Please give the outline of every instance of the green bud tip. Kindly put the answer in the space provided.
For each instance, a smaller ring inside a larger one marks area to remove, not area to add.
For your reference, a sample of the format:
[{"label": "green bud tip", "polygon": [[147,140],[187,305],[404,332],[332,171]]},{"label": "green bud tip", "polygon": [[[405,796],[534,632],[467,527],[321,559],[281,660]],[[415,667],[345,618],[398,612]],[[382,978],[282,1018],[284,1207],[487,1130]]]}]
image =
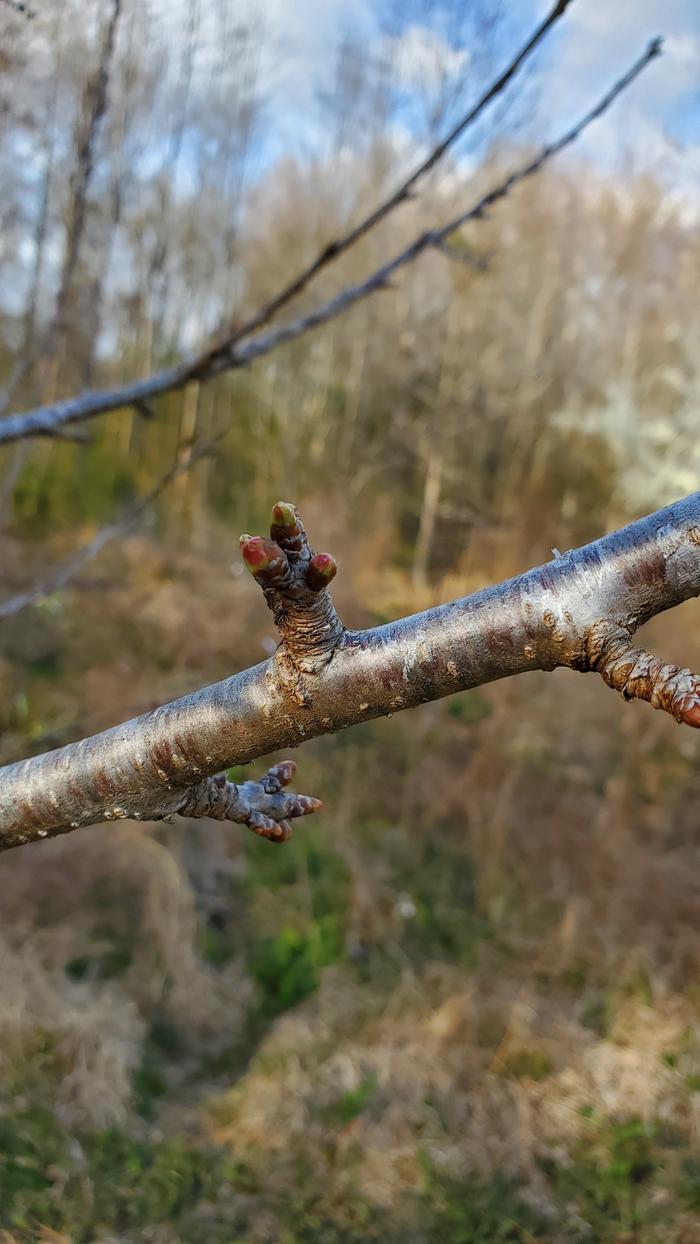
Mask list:
[{"label": "green bud tip", "polygon": [[274,526],[290,529],[296,529],[297,525],[297,514],[296,507],[291,503],[280,501],[273,506],[272,513],[272,520]]}]

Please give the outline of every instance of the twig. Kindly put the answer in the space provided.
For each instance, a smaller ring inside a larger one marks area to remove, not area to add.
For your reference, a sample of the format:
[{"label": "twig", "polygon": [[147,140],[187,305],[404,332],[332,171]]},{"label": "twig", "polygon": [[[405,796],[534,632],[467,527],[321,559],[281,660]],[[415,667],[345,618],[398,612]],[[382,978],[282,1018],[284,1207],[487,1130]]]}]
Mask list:
[{"label": "twig", "polygon": [[229,370],[242,367],[335,318],[359,301],[380,290],[391,288],[391,276],[431,248],[441,249],[452,233],[470,221],[483,218],[489,207],[507,196],[513,188],[533,175],[548,161],[574,142],[589,125],[603,114],[621,94],[661,52],[661,39],[654,39],[644,53],[587,114],[553,143],[547,144],[533,160],[511,174],[469,208],[440,228],[422,233],[405,249],[358,284],[346,287],[331,299],[307,314],[227,350],[219,346],[203,366],[200,356],[118,389],[90,392],[0,420],[0,445],[28,437],[53,435],[57,427],[84,421],[120,408],[149,402],[167,392],[181,389],[193,379],[206,380]]},{"label": "twig", "polygon": [[[491,101],[502,92],[555,23],[562,17],[572,0],[558,0],[549,14],[503,72],[444,139],[434,147],[428,156],[395,191],[348,232],[327,245],[313,261],[247,321],[230,320],[224,328],[217,331],[205,348],[182,368],[175,368],[159,374],[167,379],[166,386],[129,398],[131,386],[125,386],[123,400],[116,405],[133,406],[141,415],[149,411],[149,398],[182,386],[192,379],[205,378],[214,359],[230,352],[236,344],[263,328],[284,307],[300,294],[319,272],[347,251],[399,206],[408,200],[416,184],[431,171],[453,145],[478,118]],[[36,430],[31,429],[21,435],[48,435],[46,430]],[[11,396],[8,392],[5,403],[0,402],[0,413],[5,410]],[[86,418],[106,412],[101,406]],[[0,441],[17,438],[0,435]],[[113,404],[106,409],[116,409]]]},{"label": "twig", "polygon": [[[425,231],[394,258],[381,266],[361,282],[344,288],[335,297],[306,315],[259,336],[235,351],[230,360],[221,360],[213,374],[246,364],[269,353],[279,345],[302,336],[312,329],[335,318],[357,302],[377,291],[389,288],[392,275],[432,248],[441,250],[451,235],[470,221],[482,219],[490,206],[507,196],[513,188],[533,175],[549,160],[576,141],[583,131],[606,111],[620,94],[638,77],[651,61],[661,54],[662,41],[658,38],[651,41],[646,50],[590,111],[556,141],[545,146],[535,158],[511,174],[494,188],[486,193],[472,206],[438,229]],[[0,442],[2,438],[2,427],[0,423]]]},{"label": "twig", "polygon": [[108,544],[123,536],[134,527],[156,499],[179,477],[187,473],[196,462],[212,451],[213,445],[229,432],[227,428],[220,436],[200,445],[190,448],[187,457],[181,452],[186,446],[179,446],[172,466],[142,498],[127,510],[116,522],[101,529],[95,537],[62,563],[45,579],[35,584],[26,591],[0,602],[0,621],[17,614],[67,586],[89,561],[93,560]]},{"label": "twig", "polygon": [[297,297],[326,266],[337,259],[371,231],[399,206],[413,198],[412,190],[438,163],[448,151],[476,121],[486,108],[506,87],[556,22],[564,15],[572,0],[558,0],[554,7],[503,72],[448,134],[392,193],[347,233],[329,243],[311,263],[252,317],[243,323],[232,324],[218,334],[219,340],[202,352],[200,359],[203,366],[215,354],[222,350],[229,351],[235,344],[257,332],[272,320],[279,311]]}]

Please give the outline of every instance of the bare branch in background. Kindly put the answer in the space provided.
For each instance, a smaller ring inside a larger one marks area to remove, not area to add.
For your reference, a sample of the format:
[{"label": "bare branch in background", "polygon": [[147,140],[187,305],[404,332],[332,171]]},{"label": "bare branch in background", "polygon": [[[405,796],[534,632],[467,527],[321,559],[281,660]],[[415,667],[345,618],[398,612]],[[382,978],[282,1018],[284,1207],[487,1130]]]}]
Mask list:
[{"label": "bare branch in background", "polygon": [[[617,98],[661,52],[661,40],[655,39],[622,78],[618,80],[593,108],[558,139],[544,147],[537,156],[485,194],[471,207],[437,229],[425,231],[395,257],[375,270],[369,277],[355,285],[346,287],[331,300],[300,318],[256,338],[231,353],[230,358],[218,361],[213,374],[248,363],[269,353],[279,345],[298,338],[315,328],[335,318],[372,293],[389,288],[392,276],[432,248],[440,249],[450,236],[466,224],[483,218],[490,206],[507,196],[514,187],[537,173],[549,160],[576,141],[587,127],[607,110]],[[0,443],[3,439],[3,427],[0,423]]]},{"label": "bare branch in background", "polygon": [[54,320],[49,336],[49,354],[53,353],[61,342],[66,329],[69,306],[86,222],[88,193],[95,166],[97,136],[107,108],[109,84],[122,0],[113,0],[112,10],[104,32],[98,63],[95,71],[87,81],[84,89],[81,114],[78,121],[75,143],[75,164],[71,181],[71,195],[67,231],[67,237]]},{"label": "bare branch in background", "polygon": [[326,266],[337,259],[384,220],[398,207],[412,198],[415,187],[439,162],[449,150],[477,120],[486,108],[507,86],[557,21],[564,15],[572,0],[558,0],[555,6],[504,71],[487,89],[477,102],[443,139],[434,147],[426,158],[394,192],[344,235],[328,244],[313,262],[286,286],[267,304],[244,324],[222,331],[226,340],[219,343],[219,349],[229,348],[239,341],[258,331],[273,319],[281,309],[299,295]]},{"label": "bare branch in background", "polygon": [[[249,360],[244,349],[236,349],[237,345],[265,326],[280,310],[300,294],[320,271],[336,260],[410,197],[417,183],[432,170],[450,148],[478,118],[491,101],[501,93],[552,27],[564,14],[572,0],[558,0],[553,9],[505,70],[447,136],[391,195],[346,234],[327,245],[315,260],[246,322],[233,321],[216,333],[208,345],[193,358],[147,379],[113,391],[89,393],[5,419],[0,426],[0,443],[27,437],[51,435],[51,429],[60,424],[83,421],[122,407],[134,406],[183,387],[192,380],[205,380],[222,371],[245,365]],[[104,75],[99,80],[106,90]],[[63,268],[68,271],[68,257]],[[57,322],[63,313],[57,312]]]},{"label": "bare branch in background", "polygon": [[178,449],[173,465],[160,479],[147,494],[132,506],[116,521],[100,530],[95,537],[55,569],[46,579],[34,584],[24,592],[0,602],[0,620],[13,616],[65,587],[78,575],[85,565],[95,558],[107,545],[124,536],[134,528],[156,499],[178,478],[188,473],[197,461],[212,452],[215,441],[209,441],[205,444],[192,446],[182,446]]},{"label": "bare branch in background", "polygon": [[[273,510],[270,538],[243,536],[242,556],[262,588],[280,631],[281,643],[272,659],[110,730],[46,754],[0,769],[0,850],[110,819],[163,819],[176,814],[230,816],[238,806],[239,794],[212,778],[223,769],[316,737],[528,670],[596,671],[625,698],[643,699],[687,725],[700,726],[700,678],[632,646],[633,632],[654,616],[700,594],[700,492],[619,531],[496,586],[442,606],[365,631],[346,631],[337,617],[328,590],[336,566],[329,554],[313,554],[293,505],[279,503]],[[285,837],[283,822],[292,813],[291,806],[274,819],[273,837]]]}]

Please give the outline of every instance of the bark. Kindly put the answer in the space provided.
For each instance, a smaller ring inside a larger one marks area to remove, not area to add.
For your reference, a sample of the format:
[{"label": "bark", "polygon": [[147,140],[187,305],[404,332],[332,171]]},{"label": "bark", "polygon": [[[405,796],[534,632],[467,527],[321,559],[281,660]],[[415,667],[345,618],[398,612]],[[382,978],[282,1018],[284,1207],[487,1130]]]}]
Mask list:
[{"label": "bark", "polygon": [[344,629],[327,590],[336,568],[329,554],[313,554],[294,506],[280,502],[274,509],[270,539],[243,537],[242,557],[262,587],[283,640],[272,659],[98,735],[0,770],[0,849],[4,849],[94,823],[122,818],[161,819],[177,814],[212,815],[250,822],[253,811],[269,818],[268,836],[282,842],[288,835],[287,818],[314,809],[306,798],[287,795],[281,804],[278,790],[233,788],[214,776],[225,768],[310,739],[517,673],[561,667],[598,673],[626,699],[643,699],[690,726],[700,726],[700,680],[688,670],[665,664],[631,643],[635,631],[652,617],[700,593],[700,492],[621,530],[498,585],[431,610],[362,632]]}]

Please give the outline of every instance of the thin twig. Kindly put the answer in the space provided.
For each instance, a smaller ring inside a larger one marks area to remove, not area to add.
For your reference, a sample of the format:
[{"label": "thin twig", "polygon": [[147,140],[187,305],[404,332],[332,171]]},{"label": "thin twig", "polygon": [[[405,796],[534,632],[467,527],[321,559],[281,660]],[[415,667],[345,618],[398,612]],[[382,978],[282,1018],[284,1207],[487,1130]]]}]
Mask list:
[{"label": "thin twig", "polygon": [[[212,374],[243,365],[269,353],[279,345],[298,338],[314,328],[333,319],[372,293],[388,288],[394,274],[417,259],[419,255],[432,248],[441,250],[450,236],[470,221],[482,219],[490,206],[507,196],[514,187],[538,172],[545,163],[577,140],[584,130],[604,113],[621,94],[661,52],[661,39],[651,40],[646,50],[590,111],[558,139],[542,148],[538,155],[485,194],[472,206],[437,229],[425,231],[400,253],[355,285],[346,287],[330,300],[306,315],[261,335],[234,351],[230,359],[222,359],[216,366]],[[2,438],[2,427],[0,423],[0,442]]]},{"label": "thin twig", "polygon": [[[328,301],[305,315],[226,350],[221,349],[209,359],[206,369],[197,369],[196,376],[200,381],[246,365],[342,314],[351,306],[379,290],[390,288],[391,277],[429,249],[440,249],[453,233],[470,221],[483,218],[488,208],[508,195],[513,188],[533,175],[548,161],[574,142],[589,125],[603,114],[621,94],[661,52],[661,39],[654,39],[644,53],[587,114],[557,140],[545,146],[538,155],[480,198],[477,203],[437,229],[425,231],[394,258],[378,268],[360,283],[345,288]],[[0,444],[35,436],[51,436],[58,427],[84,421],[120,408],[149,402],[162,394],[180,389],[192,380],[198,362],[195,358],[121,388],[99,392],[90,392],[21,414],[7,417],[0,421]]]},{"label": "thin twig", "polygon": [[[219,436],[193,447],[182,445],[178,446],[173,465],[140,500],[126,510],[116,522],[101,529],[95,537],[62,563],[45,579],[33,585],[24,592],[0,602],[0,621],[13,616],[67,586],[89,561],[93,560],[108,544],[122,537],[135,526],[156,499],[178,478],[185,474],[203,457],[211,453],[213,448],[228,432],[228,427]],[[182,453],[187,448],[188,454]]]},{"label": "thin twig", "polygon": [[279,311],[297,297],[328,264],[335,261],[372,230],[399,206],[412,198],[415,186],[434,168],[447,152],[477,120],[485,109],[506,87],[556,22],[564,15],[572,0],[558,0],[554,7],[506,68],[448,134],[392,193],[344,235],[327,244],[317,257],[264,306],[244,323],[236,322],[217,334],[218,340],[201,354],[201,364],[205,365],[214,353],[230,350],[233,345],[257,332],[272,320]]}]

